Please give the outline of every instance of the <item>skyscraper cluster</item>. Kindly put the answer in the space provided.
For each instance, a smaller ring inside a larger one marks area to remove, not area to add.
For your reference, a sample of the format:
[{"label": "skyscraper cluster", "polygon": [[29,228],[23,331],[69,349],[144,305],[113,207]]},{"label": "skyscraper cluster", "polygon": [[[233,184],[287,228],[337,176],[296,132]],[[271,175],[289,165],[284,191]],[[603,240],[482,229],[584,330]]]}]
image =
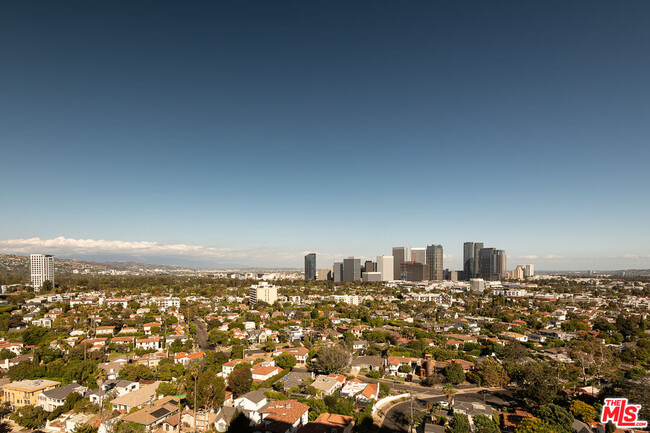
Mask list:
[{"label": "skyscraper cluster", "polygon": [[498,250],[495,248],[484,248],[484,244],[480,242],[465,242],[463,250],[463,268],[465,279],[469,280],[473,278],[481,278],[486,281],[497,281],[506,278],[506,254],[504,250]]},{"label": "skyscraper cluster", "polygon": [[324,272],[327,270],[316,270],[316,256],[313,252],[305,256],[305,280],[325,279],[325,275],[335,282],[362,281],[373,282],[400,280],[416,281],[437,280],[443,280],[447,276],[443,264],[443,247],[439,245],[430,245],[425,248],[411,248],[410,258],[408,247],[394,247],[391,255],[377,256],[375,261],[367,260],[362,264],[360,258],[350,257],[334,263],[331,272]]},{"label": "skyscraper cluster", "polygon": [[533,265],[518,265],[516,269],[508,273],[506,269],[506,251],[490,247],[485,248],[483,242],[465,242],[463,246],[463,270],[449,270],[444,268],[444,256],[442,244],[430,244],[426,248],[418,247],[411,247],[409,256],[409,248],[401,246],[392,248],[392,256],[377,256],[376,261],[367,260],[362,264],[360,258],[350,257],[334,263],[332,269],[316,269],[316,254],[312,253],[305,255],[305,280],[331,280],[335,282],[362,281],[391,281],[395,280],[418,281],[464,280],[481,279],[485,281],[497,281],[507,278],[523,278],[534,276]]}]

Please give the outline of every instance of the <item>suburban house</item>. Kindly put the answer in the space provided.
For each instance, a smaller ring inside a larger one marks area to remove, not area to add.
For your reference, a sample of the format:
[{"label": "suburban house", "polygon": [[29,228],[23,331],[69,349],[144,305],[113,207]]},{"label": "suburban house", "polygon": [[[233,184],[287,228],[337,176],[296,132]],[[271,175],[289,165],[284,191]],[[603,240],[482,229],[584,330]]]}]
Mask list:
[{"label": "suburban house", "polygon": [[311,385],[317,390],[319,394],[326,395],[331,395],[337,390],[343,386],[343,382],[338,379],[338,377],[334,377],[323,375],[317,375],[314,381]]},{"label": "suburban house", "polygon": [[262,418],[262,425],[258,430],[271,433],[293,433],[300,427],[307,424],[308,418],[309,406],[294,400],[277,400],[269,404],[260,411]]},{"label": "suburban house", "polygon": [[226,406],[222,406],[216,414],[216,418],[214,424],[216,431],[221,432],[226,432],[231,421],[237,410],[233,407]]},{"label": "suburban house", "polygon": [[243,359],[234,359],[227,362],[222,365],[222,373],[224,377],[225,377],[229,376],[237,365],[248,362]]},{"label": "suburban house", "polygon": [[176,397],[168,396],[156,401],[151,405],[138,411],[129,414],[124,417],[122,421],[130,422],[144,426],[146,431],[152,431],[162,424],[164,420],[178,411],[179,407],[179,401]]},{"label": "suburban house", "polygon": [[33,405],[35,406],[39,404],[39,395],[43,392],[53,389],[59,386],[61,382],[41,379],[35,380],[24,380],[3,385],[4,401],[9,403],[17,408],[28,405]]},{"label": "suburban house", "polygon": [[298,430],[298,433],[351,433],[353,425],[353,417],[344,415],[325,413],[321,413],[314,421],[310,421],[309,423]]},{"label": "suburban house", "polygon": [[254,381],[258,382],[262,382],[275,376],[283,371],[283,369],[279,367],[271,366],[255,365],[251,370],[252,377]]},{"label": "suburban house", "polygon": [[357,400],[366,402],[378,399],[379,391],[379,387],[377,384],[365,383],[360,380],[355,378],[348,381],[343,387],[340,392],[340,396],[344,398],[353,397]]},{"label": "suburban house", "polygon": [[74,392],[78,393],[83,397],[88,389],[87,387],[74,383],[68,385],[57,387],[44,391],[38,395],[38,405],[46,411],[50,412],[65,404],[66,397]]},{"label": "suburban house", "polygon": [[298,364],[305,364],[307,360],[309,354],[309,350],[304,347],[297,347],[295,348],[278,349],[273,352],[274,357],[279,355],[283,353],[287,353],[294,356],[296,359]]},{"label": "suburban house", "polygon": [[192,353],[190,354],[185,352],[181,352],[177,353],[174,357],[174,362],[183,364],[183,366],[187,366],[189,364],[194,361],[194,362],[202,360],[206,352],[201,351],[201,352]]},{"label": "suburban house", "polygon": [[151,350],[160,350],[162,347],[162,339],[158,336],[148,337],[150,338],[140,339],[136,340],[136,349]]},{"label": "suburban house", "polygon": [[504,332],[498,335],[499,338],[506,340],[516,341],[523,342],[527,342],[529,338],[525,335],[509,331],[508,332]]},{"label": "suburban house", "polygon": [[400,376],[405,377],[410,373],[400,372],[399,370],[401,366],[407,366],[411,369],[409,370],[413,372],[419,363],[419,360],[415,358],[404,357],[394,356],[389,356],[387,359],[387,364],[390,374],[394,376]]},{"label": "suburban house", "polygon": [[244,413],[246,415],[253,425],[257,424],[261,422],[261,417],[260,410],[267,405],[267,399],[264,393],[267,389],[258,389],[258,390],[249,392],[235,399],[233,403],[233,407]]},{"label": "suburban house", "polygon": [[147,404],[152,403],[156,396],[156,391],[160,382],[154,382],[153,384],[147,385],[133,391],[120,396],[112,400],[111,403],[116,410],[123,410],[127,412],[131,411],[134,408],[140,408]]}]

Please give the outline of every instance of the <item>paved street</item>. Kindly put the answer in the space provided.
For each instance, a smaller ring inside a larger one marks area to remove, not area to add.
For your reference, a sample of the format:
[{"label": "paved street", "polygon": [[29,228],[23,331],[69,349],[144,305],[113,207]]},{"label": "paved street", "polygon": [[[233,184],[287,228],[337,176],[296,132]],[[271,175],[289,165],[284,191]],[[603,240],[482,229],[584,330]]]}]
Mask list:
[{"label": "paved street", "polygon": [[[408,420],[410,415],[411,405],[411,400],[393,405],[386,413],[380,428],[380,433],[399,432],[408,432]],[[503,390],[490,391],[487,395],[482,395],[474,391],[465,393],[461,391],[453,397],[455,403],[485,403],[495,408],[508,405],[510,392]],[[414,394],[413,405],[413,412],[426,411],[426,403],[435,403],[448,400],[440,390],[431,390],[438,392],[438,395],[430,396]]]}]

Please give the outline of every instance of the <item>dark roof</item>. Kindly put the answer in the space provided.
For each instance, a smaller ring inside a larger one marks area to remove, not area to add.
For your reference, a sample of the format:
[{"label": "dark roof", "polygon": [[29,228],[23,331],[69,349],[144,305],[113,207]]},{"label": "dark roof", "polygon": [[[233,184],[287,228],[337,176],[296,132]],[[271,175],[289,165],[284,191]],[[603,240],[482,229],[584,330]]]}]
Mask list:
[{"label": "dark roof", "polygon": [[252,391],[240,396],[239,398],[245,398],[254,403],[258,403],[267,398],[263,392],[271,390],[268,388],[263,388],[255,391]]},{"label": "dark roof", "polygon": [[63,386],[54,388],[50,390],[44,391],[43,393],[46,397],[57,400],[62,400],[66,398],[70,394],[74,392],[79,392],[83,394],[85,388],[78,384],[75,383]]},{"label": "dark roof", "polygon": [[160,408],[156,410],[152,412],[151,411],[151,415],[156,418],[160,418],[170,413],[170,411],[164,408]]}]

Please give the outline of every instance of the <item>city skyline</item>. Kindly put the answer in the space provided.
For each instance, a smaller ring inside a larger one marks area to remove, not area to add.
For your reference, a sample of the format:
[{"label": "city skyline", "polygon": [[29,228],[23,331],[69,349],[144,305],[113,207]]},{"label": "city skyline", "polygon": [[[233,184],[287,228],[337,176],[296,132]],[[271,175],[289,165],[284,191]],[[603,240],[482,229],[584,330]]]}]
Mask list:
[{"label": "city skyline", "polygon": [[[276,251],[269,249],[232,250],[183,244],[169,245],[152,242],[120,242],[66,239],[62,238],[44,241],[39,239],[7,241],[0,241],[0,254],[14,254],[26,256],[33,254],[49,254],[59,258],[105,262],[135,261],[149,264],[174,265],[208,269],[245,268],[281,268],[304,269],[305,256],[312,253],[318,257],[317,269],[331,269],[335,262],[342,263],[345,258],[353,257],[363,262],[376,260],[378,251],[371,251],[366,255],[350,255],[346,252],[334,254],[317,252],[306,250],[298,252]],[[576,263],[585,263],[586,266],[563,267],[561,263],[566,263],[568,258],[559,256],[539,257],[532,255],[516,255],[508,253],[508,248],[501,245],[507,252],[508,271],[519,265],[532,263],[537,271],[560,271],[646,269],[642,266],[624,266],[634,260],[644,263],[650,256],[636,257],[597,256],[569,258]],[[443,253],[444,268],[451,270],[463,270],[464,242],[448,248],[455,254]],[[385,256],[394,253],[396,248],[407,248],[409,262],[411,259],[411,252],[408,247],[386,247],[378,253],[385,252]],[[426,247],[413,246],[420,256],[425,257]],[[609,266],[587,266],[599,262]]]},{"label": "city skyline", "polygon": [[470,3],[417,1],[405,5],[386,1],[349,3],[243,3],[114,2],[98,7],[78,0],[61,4],[14,2],[0,5],[3,22],[0,119],[3,198],[0,216],[0,253],[47,253],[62,257],[114,261],[126,260],[205,267],[302,267],[305,253],[317,252],[327,264],[351,256],[370,259],[391,254],[391,245],[444,245],[446,269],[462,269],[463,242],[474,238],[508,251],[508,263],[533,263],[538,270],[598,270],[650,268],[648,137],[650,57],[645,54],[650,37],[650,2],[630,0],[624,7],[603,1]]}]

